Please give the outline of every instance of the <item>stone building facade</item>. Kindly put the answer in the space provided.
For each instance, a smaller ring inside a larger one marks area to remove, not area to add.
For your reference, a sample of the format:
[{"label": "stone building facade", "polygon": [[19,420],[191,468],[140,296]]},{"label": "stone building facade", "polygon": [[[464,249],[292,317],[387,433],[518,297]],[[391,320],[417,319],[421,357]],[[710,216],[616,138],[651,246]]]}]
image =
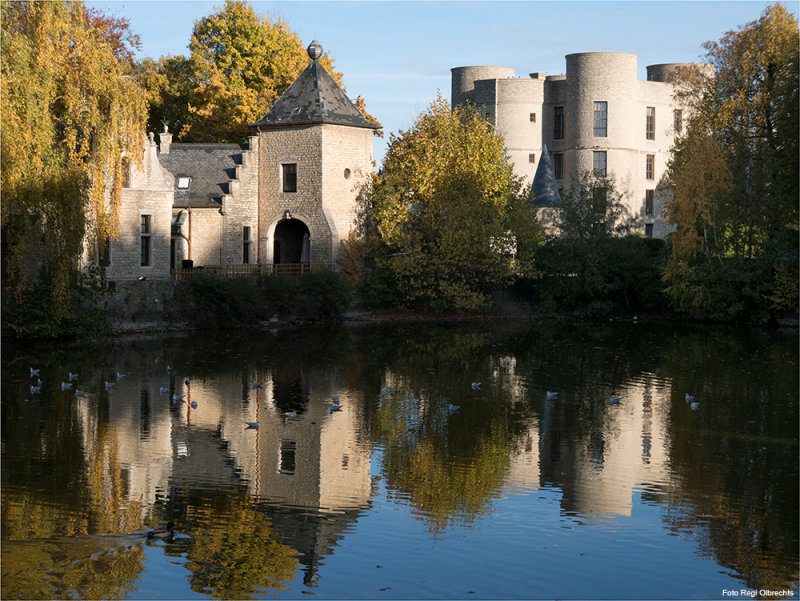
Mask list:
[{"label": "stone building facade", "polygon": [[[516,78],[514,69],[497,66],[468,66],[452,68],[452,106],[472,104],[485,114],[503,138],[515,172],[531,184],[539,169],[549,167],[541,157],[546,151],[557,187],[563,191],[579,173],[596,170],[613,178],[640,232],[649,237],[665,237],[672,229],[660,216],[670,193],[662,183],[675,138],[680,132],[687,116],[686,109],[674,99],[674,82],[683,68],[697,66],[686,62],[647,66],[647,82],[637,79],[638,58],[635,54],[611,52],[590,52],[566,55],[566,75],[549,75],[539,72],[531,73],[529,78]],[[556,194],[546,194],[547,200],[536,204],[551,207],[561,201]]]},{"label": "stone building facade", "polygon": [[[169,279],[173,269],[199,268],[221,270],[230,267],[280,264],[335,265],[342,252],[342,245],[355,225],[357,197],[370,181],[372,169],[372,136],[377,127],[363,116],[318,61],[323,51],[316,41],[307,48],[311,62],[261,120],[252,125],[254,132],[241,144],[172,144],[172,134],[166,130],[159,134],[158,145],[152,133],[146,143],[141,167],[131,166],[128,181],[122,192],[120,238],[110,241],[102,259],[108,280]],[[93,258],[92,245],[87,245],[86,262]]]}]

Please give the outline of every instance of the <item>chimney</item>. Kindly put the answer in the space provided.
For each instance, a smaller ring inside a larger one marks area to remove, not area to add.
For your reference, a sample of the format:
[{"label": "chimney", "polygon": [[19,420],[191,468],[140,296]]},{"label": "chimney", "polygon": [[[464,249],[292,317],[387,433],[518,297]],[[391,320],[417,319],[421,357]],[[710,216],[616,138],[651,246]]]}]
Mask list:
[{"label": "chimney", "polygon": [[546,78],[547,74],[546,72],[534,72],[529,74],[530,78],[533,79],[544,79]]},{"label": "chimney", "polygon": [[168,132],[168,128],[166,124],[164,126],[164,131],[159,134],[160,148],[160,154],[169,154],[170,147],[172,139],[172,134]]}]

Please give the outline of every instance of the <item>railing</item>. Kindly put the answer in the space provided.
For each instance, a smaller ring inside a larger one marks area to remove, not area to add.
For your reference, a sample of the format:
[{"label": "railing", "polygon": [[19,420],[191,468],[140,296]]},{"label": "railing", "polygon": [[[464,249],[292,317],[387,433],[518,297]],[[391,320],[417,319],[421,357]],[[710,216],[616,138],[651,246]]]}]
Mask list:
[{"label": "railing", "polygon": [[210,275],[227,278],[270,276],[271,275],[291,277],[298,277],[310,271],[318,272],[330,270],[330,265],[326,263],[281,263],[277,264],[250,264],[218,265],[207,265],[186,269],[171,269],[171,280],[190,280],[197,276]]}]

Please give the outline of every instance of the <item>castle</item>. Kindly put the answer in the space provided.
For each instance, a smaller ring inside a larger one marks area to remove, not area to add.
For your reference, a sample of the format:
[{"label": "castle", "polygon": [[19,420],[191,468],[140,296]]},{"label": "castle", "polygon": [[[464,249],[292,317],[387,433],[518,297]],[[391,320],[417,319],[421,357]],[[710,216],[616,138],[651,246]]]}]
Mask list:
[{"label": "castle", "polygon": [[[99,258],[96,244],[86,244],[85,263],[98,257],[109,281],[144,279],[165,280],[198,268],[217,273],[281,273],[280,266],[330,268],[341,256],[343,244],[355,225],[358,196],[369,183],[372,171],[372,135],[380,127],[368,121],[318,61],[323,49],[316,40],[308,46],[309,65],[254,127],[244,144],[172,144],[172,133],[149,134],[141,166],[131,165],[121,199],[119,238],[108,242]],[[660,215],[670,190],[662,182],[675,137],[682,130],[686,110],[675,101],[673,80],[688,63],[678,63],[647,66],[648,81],[637,80],[637,55],[624,53],[596,52],[567,55],[565,76],[533,72],[528,79],[516,78],[512,68],[485,66],[452,68],[452,106],[471,103],[486,115],[503,138],[516,174],[531,182],[533,202],[540,207],[560,207],[562,193],[574,175],[588,170],[613,177],[640,232],[649,237],[665,237],[672,229]]]},{"label": "castle", "polygon": [[453,107],[469,103],[485,114],[503,139],[516,175],[523,177],[532,187],[535,204],[541,207],[559,207],[564,190],[578,173],[590,171],[613,177],[639,232],[649,237],[664,237],[673,230],[660,216],[670,191],[661,185],[676,135],[680,134],[686,118],[686,108],[674,99],[674,82],[684,68],[699,68],[693,63],[658,64],[647,67],[647,81],[637,80],[637,58],[635,54],[611,52],[590,52],[566,55],[566,75],[549,76],[541,72],[531,73],[529,78],[515,78],[515,69],[498,66],[458,66],[451,70],[451,102]]},{"label": "castle", "polygon": [[[120,233],[118,239],[108,241],[107,251],[99,258],[109,280],[170,279],[173,270],[203,269],[217,272],[236,269],[238,273],[250,273],[268,266],[274,273],[282,265],[328,267],[339,259],[343,244],[354,225],[356,200],[372,174],[372,135],[379,126],[369,123],[319,62],[323,48],[315,40],[307,49],[311,62],[264,116],[252,125],[254,132],[243,144],[172,144],[172,135],[166,130],[160,134],[158,145],[152,132],[146,142],[142,167],[131,165],[120,205]],[[85,260],[90,260],[94,245],[87,245]]]}]

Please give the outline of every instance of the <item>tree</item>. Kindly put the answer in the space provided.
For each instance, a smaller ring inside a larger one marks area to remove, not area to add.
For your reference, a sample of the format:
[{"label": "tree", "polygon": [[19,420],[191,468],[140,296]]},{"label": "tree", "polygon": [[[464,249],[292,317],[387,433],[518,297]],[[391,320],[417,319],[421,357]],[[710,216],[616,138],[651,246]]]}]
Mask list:
[{"label": "tree", "polygon": [[408,130],[392,136],[373,194],[374,213],[381,239],[394,250],[389,265],[405,301],[413,305],[443,309],[474,309],[483,306],[492,287],[507,284],[515,274],[510,256],[515,244],[525,246],[535,233],[519,227],[525,213],[518,205],[525,204],[529,216],[532,211],[521,191],[521,183],[512,176],[512,168],[504,151],[502,139],[494,134],[489,124],[472,108],[456,108],[451,112],[446,101],[439,96]]},{"label": "tree", "polygon": [[[190,57],[163,57],[158,62],[148,58],[139,65],[139,73],[148,90],[151,112],[149,128],[159,130],[162,123],[168,123],[183,142],[222,142],[239,143],[251,132],[249,125],[261,118],[308,64],[307,52],[297,33],[279,18],[259,16],[245,0],[226,0],[225,5],[195,23],[189,46]],[[333,62],[326,52],[319,60],[340,86],[343,75],[333,70]],[[374,122],[378,122],[365,113],[363,98],[357,97],[354,103]]]},{"label": "tree", "polygon": [[41,243],[52,266],[50,293],[57,321],[65,316],[72,296],[70,273],[82,251],[85,234],[101,242],[116,235],[119,225],[118,212],[124,175],[123,157],[137,159],[141,153],[146,112],[144,94],[132,77],[132,49],[139,43],[123,19],[105,17],[100,13],[88,10],[81,2],[2,2],[2,111],[3,133],[2,156],[2,222],[7,252],[4,257],[5,272],[18,301],[24,302],[29,281],[25,260],[34,245]]},{"label": "tree", "polygon": [[[796,295],[774,294],[775,285],[785,285],[787,269],[793,272],[796,289],[798,226],[798,67],[797,20],[781,3],[768,6],[759,19],[704,45],[709,62],[714,66],[715,76],[701,79],[694,92],[695,101],[686,132],[677,142],[667,175],[674,195],[666,210],[667,219],[678,228],[671,238],[672,253],[665,274],[668,292],[677,308],[694,313],[722,317],[738,317],[768,308],[797,309]],[[781,298],[780,307],[768,299]]]}]

